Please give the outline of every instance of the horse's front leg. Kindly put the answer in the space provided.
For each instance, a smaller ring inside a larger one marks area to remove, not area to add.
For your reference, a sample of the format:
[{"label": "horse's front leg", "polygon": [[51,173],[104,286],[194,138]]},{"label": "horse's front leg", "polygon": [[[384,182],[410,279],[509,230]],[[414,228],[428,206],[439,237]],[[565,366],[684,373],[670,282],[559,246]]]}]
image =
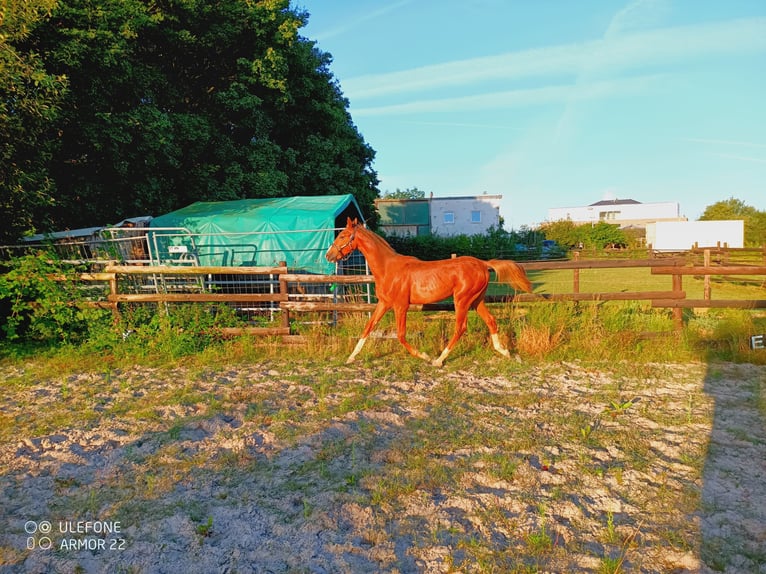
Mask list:
[{"label": "horse's front leg", "polygon": [[360,338],[356,346],[346,362],[348,364],[352,363],[364,345],[369,335],[385,314],[390,307],[381,301],[378,301],[372,315],[368,321]]},{"label": "horse's front leg", "polygon": [[409,305],[396,307],[394,309],[397,326],[397,333],[399,342],[401,343],[410,354],[416,357],[430,362],[431,358],[425,353],[418,350],[407,342],[406,337],[406,330],[407,314]]}]

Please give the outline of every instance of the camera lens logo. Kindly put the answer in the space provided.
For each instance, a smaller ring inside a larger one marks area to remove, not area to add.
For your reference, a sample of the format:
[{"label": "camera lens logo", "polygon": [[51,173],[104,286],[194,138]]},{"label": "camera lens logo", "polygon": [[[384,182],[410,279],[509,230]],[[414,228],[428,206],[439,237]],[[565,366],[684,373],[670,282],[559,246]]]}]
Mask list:
[{"label": "camera lens logo", "polygon": [[[52,529],[52,524],[48,521],[42,521],[38,523],[30,520],[25,523],[24,528],[25,532],[30,535],[38,533],[45,535],[50,533]],[[38,539],[32,536],[27,538],[27,548],[31,550],[36,547],[45,550],[52,548],[52,542],[50,538],[46,536],[43,536]]]}]

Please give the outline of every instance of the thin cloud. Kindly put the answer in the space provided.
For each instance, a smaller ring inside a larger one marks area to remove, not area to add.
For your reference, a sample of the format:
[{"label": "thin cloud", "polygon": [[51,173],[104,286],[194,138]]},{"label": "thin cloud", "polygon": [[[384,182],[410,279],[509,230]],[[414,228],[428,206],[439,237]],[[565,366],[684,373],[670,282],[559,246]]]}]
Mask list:
[{"label": "thin cloud", "polygon": [[[766,149],[766,144],[757,142],[737,140],[702,138],[689,137],[680,139],[682,141],[709,146],[715,146],[720,149],[723,148],[751,148],[759,150]],[[710,152],[705,155],[738,161],[753,163],[766,164],[766,158],[747,156],[732,153],[714,152]]]},{"label": "thin cloud", "polygon": [[[656,22],[664,7],[664,0],[632,0],[611,18],[601,40],[602,44],[608,46],[619,46],[628,32],[638,30]],[[578,74],[575,82],[578,86],[589,83],[596,79],[610,68],[609,64],[605,62],[603,50],[594,50],[581,53],[582,59],[578,68]],[[579,108],[577,99],[566,101],[554,132],[554,141],[559,142],[564,140],[575,132],[582,113]],[[632,53],[636,50],[632,49],[627,51]],[[614,64],[611,69],[618,69]]]},{"label": "thin cloud", "polygon": [[620,10],[615,15],[611,20],[603,37],[609,38],[614,36],[621,35],[632,30],[650,27],[651,25],[656,23],[661,15],[666,13],[668,9],[667,0],[633,0]]},{"label": "thin cloud", "polygon": [[400,122],[404,124],[431,126],[458,127],[487,129],[510,130],[522,131],[522,128],[521,128],[496,124],[480,123],[458,122],[447,122],[425,121],[420,121],[404,120]]},{"label": "thin cloud", "polygon": [[766,158],[761,158],[744,156],[729,154],[716,153],[711,155],[722,158],[754,163],[766,164]]},{"label": "thin cloud", "polygon": [[766,18],[753,18],[717,23],[656,29],[621,35],[610,35],[601,39],[583,43],[562,45],[431,65],[398,72],[362,76],[343,80],[344,95],[355,101],[387,95],[408,93],[451,86],[474,85],[480,82],[500,79],[511,80],[533,77],[558,76],[575,76],[586,70],[591,73],[623,72],[653,64],[659,65],[717,54],[766,51]]},{"label": "thin cloud", "polygon": [[352,110],[354,117],[399,115],[406,114],[481,110],[498,109],[581,100],[588,100],[643,92],[650,87],[662,84],[663,75],[653,75],[610,81],[604,81],[581,85],[567,84],[533,89],[502,91],[457,97],[419,100],[398,104],[358,108]]},{"label": "thin cloud", "polygon": [[400,8],[412,2],[412,0],[400,0],[377,9],[360,15],[354,19],[343,22],[337,26],[324,31],[320,31],[314,34],[315,39],[320,41],[325,40],[342,35],[349,31],[357,28],[361,25],[372,20],[376,19]]},{"label": "thin cloud", "polygon": [[682,138],[682,141],[697,143],[717,145],[749,147],[762,148],[766,148],[766,144],[746,141],[726,140],[702,138],[693,138]]}]

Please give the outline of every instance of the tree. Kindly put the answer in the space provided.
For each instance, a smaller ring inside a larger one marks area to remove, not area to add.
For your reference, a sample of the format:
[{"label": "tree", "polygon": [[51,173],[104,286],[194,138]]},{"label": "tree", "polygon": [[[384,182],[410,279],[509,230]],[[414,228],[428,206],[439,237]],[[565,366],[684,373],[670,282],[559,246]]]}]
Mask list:
[{"label": "tree", "polygon": [[58,116],[49,127],[54,146],[48,166],[55,188],[56,205],[36,209],[37,220],[50,219],[58,227],[75,227],[114,222],[128,216],[163,213],[199,200],[224,200],[257,197],[354,193],[365,214],[373,214],[378,182],[371,165],[375,155],[353,125],[340,89],[329,71],[330,57],[298,34],[309,14],[290,9],[288,0],[223,0],[213,3],[194,0],[99,0],[60,0],[49,16],[38,23],[18,48],[28,54],[38,53],[50,73],[69,77],[69,88]]},{"label": "tree", "polygon": [[426,192],[417,188],[418,187],[415,187],[402,190],[398,188],[393,192],[387,192],[383,195],[385,199],[424,199],[426,195]]},{"label": "tree", "polygon": [[710,220],[742,219],[756,211],[753,207],[749,206],[742,201],[732,197],[726,200],[720,201],[706,207],[699,220]]},{"label": "tree", "polygon": [[760,211],[738,199],[732,197],[726,200],[720,201],[706,207],[699,219],[700,221],[721,220],[744,220],[744,241],[746,245],[759,246],[766,244],[766,212]]},{"label": "tree", "polygon": [[601,221],[591,226],[584,226],[587,230],[585,243],[589,246],[602,249],[606,247],[625,247],[628,243],[628,239],[618,225]]},{"label": "tree", "polygon": [[586,247],[600,249],[607,247],[622,247],[629,244],[629,240],[624,231],[620,229],[618,225],[608,223],[601,221],[592,225],[575,225],[570,219],[544,223],[540,228],[546,239],[554,240],[560,245],[569,249],[577,247],[581,244]]},{"label": "tree", "polygon": [[570,220],[561,220],[557,221],[543,223],[540,227],[540,231],[544,234],[545,238],[556,242],[563,247],[570,249],[577,247],[583,240],[583,235],[581,226],[577,226]]},{"label": "tree", "polygon": [[14,45],[28,37],[30,28],[53,7],[55,0],[30,0],[26,2],[5,2],[0,17],[0,211],[4,223],[0,228],[0,243],[10,243],[33,228],[32,214],[35,209],[52,203],[52,183],[48,175],[47,164],[51,151],[51,144],[48,136],[51,122],[57,117],[59,101],[66,91],[67,79],[62,75],[52,75],[46,72],[44,65],[38,54],[17,51]]}]

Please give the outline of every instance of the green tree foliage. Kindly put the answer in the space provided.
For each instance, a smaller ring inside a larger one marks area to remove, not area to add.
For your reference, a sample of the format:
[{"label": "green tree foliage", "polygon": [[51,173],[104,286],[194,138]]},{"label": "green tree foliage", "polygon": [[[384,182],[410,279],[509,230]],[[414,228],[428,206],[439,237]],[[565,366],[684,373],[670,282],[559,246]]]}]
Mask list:
[{"label": "green tree foliage", "polygon": [[583,240],[583,231],[580,226],[576,226],[571,220],[560,220],[556,221],[543,223],[540,227],[540,231],[544,234],[545,238],[551,240],[555,241],[560,245],[568,249],[572,249],[578,247]]},{"label": "green tree foliage", "polygon": [[486,260],[494,258],[507,258],[520,260],[540,258],[542,251],[542,235],[527,228],[517,231],[507,231],[502,228],[491,227],[485,234],[477,235],[460,235],[445,237],[431,235],[413,236],[386,236],[386,239],[397,252],[406,255],[412,255],[424,260],[434,260],[450,258],[454,254],[459,256],[469,255]]},{"label": "green tree foliage", "polygon": [[585,245],[596,248],[604,248],[608,247],[613,248],[620,247],[624,247],[628,245],[628,240],[624,232],[620,229],[619,225],[600,222],[591,226],[585,226]]},{"label": "green tree foliage", "polygon": [[65,76],[48,74],[38,53],[16,50],[15,45],[27,37],[31,28],[48,13],[54,4],[54,0],[28,0],[21,2],[0,2],[0,213],[4,222],[0,229],[0,243],[9,243],[33,228],[32,210],[51,204],[52,200],[52,185],[47,173],[46,163],[51,154],[50,125],[57,115],[59,102],[66,89],[67,82]]},{"label": "green tree foliage", "polygon": [[726,200],[720,201],[708,206],[698,220],[704,221],[707,220],[744,220],[744,241],[746,245],[753,246],[760,246],[766,244],[766,211],[760,211],[738,199],[732,197]]},{"label": "green tree foliage", "polygon": [[424,199],[426,196],[426,192],[417,188],[418,187],[413,187],[402,190],[398,188],[393,192],[387,192],[383,195],[385,199]]},{"label": "green tree foliage", "polygon": [[556,241],[559,245],[568,249],[573,249],[581,246],[592,249],[602,249],[608,247],[624,247],[630,245],[630,240],[623,230],[617,225],[601,221],[592,225],[575,225],[571,220],[562,220],[543,224],[540,229],[547,239]]},{"label": "green tree foliage", "polygon": [[260,197],[354,193],[366,216],[373,214],[378,182],[371,165],[375,154],[354,127],[338,84],[329,71],[330,56],[298,34],[309,14],[291,9],[288,0],[221,0],[213,3],[200,0],[60,0],[50,15],[34,23],[28,36],[13,45],[20,54],[35,55],[51,76],[70,79],[58,116],[47,120],[47,131],[56,147],[44,163],[55,186],[55,205],[36,209],[37,222],[49,218],[56,227],[79,227],[114,222],[124,217],[168,212],[198,200],[223,200]]},{"label": "green tree foliage", "polygon": [[90,328],[108,313],[80,304],[83,299],[80,289],[81,285],[74,269],[55,260],[50,252],[40,252],[11,260],[0,276],[0,330],[10,340],[27,340],[51,342],[79,342],[86,336]]}]

